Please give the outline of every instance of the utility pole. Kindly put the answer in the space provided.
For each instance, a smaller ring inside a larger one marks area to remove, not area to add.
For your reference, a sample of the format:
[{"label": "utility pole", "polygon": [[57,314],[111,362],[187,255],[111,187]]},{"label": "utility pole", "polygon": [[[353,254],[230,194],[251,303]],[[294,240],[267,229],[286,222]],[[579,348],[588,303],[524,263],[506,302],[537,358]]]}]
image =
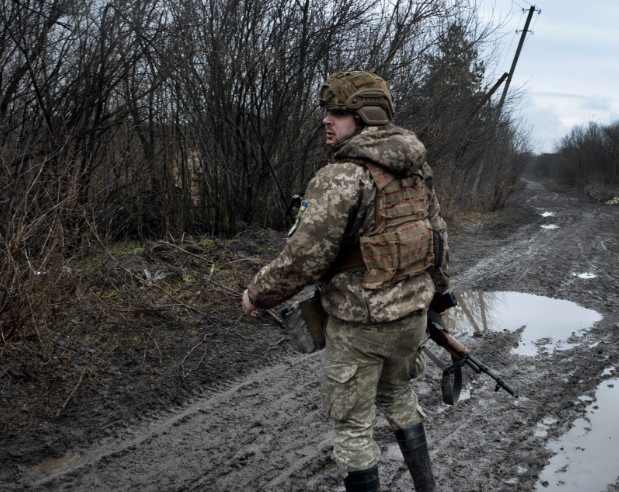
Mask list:
[{"label": "utility pole", "polygon": [[[527,34],[529,30],[530,23],[534,12],[537,10],[533,4],[529,10],[526,22],[517,48],[516,53],[506,80],[504,89],[494,119],[494,127],[496,128],[499,122],[501,113],[516,66],[518,60]],[[482,158],[473,185],[473,197],[476,198],[477,196],[479,185],[485,164],[485,158]],[[495,87],[497,87],[501,84],[497,83]],[[538,13],[542,13],[540,9]],[[524,8],[523,12],[527,10]]]},{"label": "utility pole", "polygon": [[529,30],[530,23],[534,12],[536,11],[536,7],[532,5],[529,10],[529,13],[523,30],[521,31],[522,33],[510,71],[507,78],[502,96],[498,106],[497,119],[500,115],[516,66],[522,48],[527,34]]}]

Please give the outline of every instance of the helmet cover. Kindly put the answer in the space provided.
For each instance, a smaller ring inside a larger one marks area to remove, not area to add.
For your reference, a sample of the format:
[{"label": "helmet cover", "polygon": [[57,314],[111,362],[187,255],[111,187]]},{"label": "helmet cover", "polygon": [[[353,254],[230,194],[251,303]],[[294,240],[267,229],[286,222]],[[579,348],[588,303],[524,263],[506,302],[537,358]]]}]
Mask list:
[{"label": "helmet cover", "polygon": [[329,110],[341,110],[357,113],[366,125],[386,125],[394,118],[394,104],[393,97],[389,88],[384,80],[374,73],[366,71],[340,71],[331,75],[323,85],[319,94],[319,101],[321,106]]}]

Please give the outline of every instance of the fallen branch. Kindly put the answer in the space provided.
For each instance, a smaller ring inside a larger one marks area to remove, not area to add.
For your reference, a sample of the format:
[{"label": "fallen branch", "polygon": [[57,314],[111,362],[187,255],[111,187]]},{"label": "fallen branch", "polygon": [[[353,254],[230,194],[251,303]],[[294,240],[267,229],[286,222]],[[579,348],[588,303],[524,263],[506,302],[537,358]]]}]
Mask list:
[{"label": "fallen branch", "polygon": [[153,328],[148,335],[148,337],[146,341],[145,346],[143,358],[143,359],[142,363],[143,361],[144,363],[145,359],[147,352],[148,343],[152,334],[152,333],[154,330],[154,328]]},{"label": "fallen branch", "polygon": [[[243,294],[236,291],[220,283],[215,281],[208,277],[199,276],[199,278],[217,286],[229,292],[237,297],[242,298]],[[283,328],[287,329],[285,325],[281,319],[273,310],[269,309],[264,311]]]},{"label": "fallen branch", "polygon": [[188,251],[173,244],[169,243],[165,241],[158,241],[159,244],[164,244],[172,247],[186,254],[208,262],[211,262],[214,267],[215,262],[214,261],[192,253]]},{"label": "fallen branch", "polygon": [[188,356],[191,355],[192,352],[201,345],[205,343],[206,340],[203,339],[203,340],[193,347],[185,356],[181,362],[179,366],[180,370],[184,373],[184,369],[183,365]]},{"label": "fallen branch", "polygon": [[76,385],[62,406],[59,410],[56,415],[56,417],[59,417],[61,413],[65,408],[70,400],[77,390],[82,382],[83,378],[87,371],[87,368],[83,368],[82,372]]},{"label": "fallen branch", "polygon": [[195,372],[199,367],[202,363],[207,353],[207,349],[208,347],[205,343],[204,352],[198,364],[194,367],[193,371]]}]

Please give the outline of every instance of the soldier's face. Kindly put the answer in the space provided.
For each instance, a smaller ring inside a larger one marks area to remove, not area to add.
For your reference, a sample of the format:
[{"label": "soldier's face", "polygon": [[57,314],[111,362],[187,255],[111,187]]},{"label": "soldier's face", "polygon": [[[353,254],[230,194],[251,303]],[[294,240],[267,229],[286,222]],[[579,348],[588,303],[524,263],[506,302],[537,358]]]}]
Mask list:
[{"label": "soldier's face", "polygon": [[323,121],[326,131],[326,144],[332,144],[341,140],[353,134],[357,130],[353,113],[340,110],[329,110]]}]

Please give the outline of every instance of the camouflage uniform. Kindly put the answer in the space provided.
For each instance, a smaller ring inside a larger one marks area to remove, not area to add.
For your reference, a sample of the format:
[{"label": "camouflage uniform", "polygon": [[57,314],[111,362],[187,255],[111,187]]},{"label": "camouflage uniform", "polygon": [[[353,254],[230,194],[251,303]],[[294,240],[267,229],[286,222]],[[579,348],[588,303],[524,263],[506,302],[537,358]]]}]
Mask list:
[{"label": "camouflage uniform", "polygon": [[[345,477],[351,471],[368,469],[378,462],[381,453],[371,437],[375,417],[374,402],[378,405],[395,431],[421,422],[423,413],[409,384],[410,379],[419,375],[425,366],[422,357],[417,357],[419,345],[425,333],[426,311],[435,293],[443,293],[448,287],[448,247],[442,269],[431,268],[405,280],[372,290],[363,287],[364,272],[340,272],[329,280],[321,291],[322,303],[329,316],[326,332],[327,343],[325,353],[322,397],[324,410],[334,421],[336,458],[340,472]],[[440,215],[429,166],[425,161],[425,148],[413,133],[392,124],[368,127],[331,147],[337,162],[321,169],[309,183],[304,199],[307,205],[294,232],[280,256],[259,272],[248,288],[249,299],[257,308],[271,308],[290,298],[307,285],[314,283],[324,275],[336,260],[341,247],[360,243],[358,239],[374,229],[377,188],[369,170],[355,161],[370,160],[398,176],[405,177],[421,170],[425,179],[429,220],[433,230],[447,228]]]}]

